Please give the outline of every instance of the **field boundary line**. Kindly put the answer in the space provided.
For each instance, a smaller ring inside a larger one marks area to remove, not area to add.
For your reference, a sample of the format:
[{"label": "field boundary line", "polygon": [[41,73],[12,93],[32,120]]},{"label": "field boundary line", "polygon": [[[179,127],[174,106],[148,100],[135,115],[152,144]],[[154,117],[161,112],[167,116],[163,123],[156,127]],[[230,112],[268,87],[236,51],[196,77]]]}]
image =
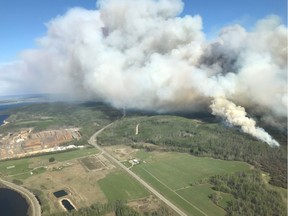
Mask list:
[{"label": "field boundary line", "polygon": [[146,169],[142,167],[139,167],[144,170],[148,173],[150,174],[148,175],[150,175],[163,185],[169,189],[170,191],[174,192],[171,188],[160,180],[150,172]]},{"label": "field boundary line", "polygon": [[183,190],[186,189],[194,187],[192,186],[188,186],[180,188],[173,190],[173,191],[177,193],[177,191]]},{"label": "field boundary line", "polygon": [[103,166],[104,168],[108,168],[108,166],[98,157],[97,156],[98,161],[96,162],[100,162]]},{"label": "field boundary line", "polygon": [[142,167],[139,167],[142,169],[150,175],[155,179],[161,184],[167,188],[173,193],[175,194],[190,205],[191,206],[197,210],[201,213],[206,216],[208,216],[207,214],[193,204],[191,203],[183,197],[178,194],[178,193],[174,191],[169,187],[161,181],[151,173],[149,171]]},{"label": "field boundary line", "polygon": [[185,187],[179,188],[178,188],[174,190],[175,192],[178,191],[191,188],[198,186],[209,185],[209,183],[198,183],[200,184],[191,185],[193,186],[190,185]]}]

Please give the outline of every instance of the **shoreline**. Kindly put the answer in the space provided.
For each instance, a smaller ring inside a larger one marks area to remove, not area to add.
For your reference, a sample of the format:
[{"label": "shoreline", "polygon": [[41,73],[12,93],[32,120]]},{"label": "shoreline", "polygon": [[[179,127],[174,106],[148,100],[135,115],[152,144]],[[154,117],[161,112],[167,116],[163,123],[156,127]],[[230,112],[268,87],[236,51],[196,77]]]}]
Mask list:
[{"label": "shoreline", "polygon": [[11,116],[8,114],[0,114],[0,126],[4,126],[8,124],[10,123],[6,120]]},{"label": "shoreline", "polygon": [[41,216],[41,207],[35,195],[27,189],[19,185],[17,185],[11,182],[4,180],[0,178],[0,188],[6,188],[12,190],[16,192],[25,199],[28,205],[28,209],[27,212],[29,216]]},{"label": "shoreline", "polygon": [[9,124],[9,122],[5,120],[4,120],[2,124],[1,125],[1,126],[5,126],[5,125]]},{"label": "shoreline", "polygon": [[28,197],[27,197],[22,193],[13,188],[8,186],[0,180],[1,184],[0,185],[0,190],[1,188],[10,190],[15,192],[24,199],[28,207],[27,210],[27,214],[28,216],[32,215],[31,208],[31,203],[29,201]]}]

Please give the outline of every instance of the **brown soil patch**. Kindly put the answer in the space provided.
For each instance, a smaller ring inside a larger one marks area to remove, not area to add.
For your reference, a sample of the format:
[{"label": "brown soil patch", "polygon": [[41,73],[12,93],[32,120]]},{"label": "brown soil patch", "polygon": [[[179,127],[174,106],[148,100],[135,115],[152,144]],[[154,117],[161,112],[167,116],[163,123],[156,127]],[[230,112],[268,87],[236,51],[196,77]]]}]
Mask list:
[{"label": "brown soil patch", "polygon": [[157,210],[161,205],[161,201],[154,196],[152,195],[149,196],[149,197],[142,199],[129,202],[129,204],[127,204],[136,210],[140,212],[149,212]]},{"label": "brown soil patch", "polygon": [[120,161],[123,161],[133,159],[133,157],[132,155],[139,149],[135,149],[129,146],[121,145],[114,145],[116,146],[112,146],[104,147],[106,151],[110,153],[112,155],[117,159]]},{"label": "brown soil patch", "polygon": [[[69,166],[67,166],[60,170],[53,171],[50,169],[44,173],[38,175],[32,176],[25,180],[24,184],[27,188],[31,188],[41,190],[48,199],[51,211],[51,213],[54,212],[63,211],[63,208],[59,204],[59,199],[62,198],[57,198],[52,194],[56,191],[64,189],[69,193],[65,197],[69,198],[75,205],[76,208],[87,207],[94,203],[100,202],[101,203],[108,202],[100,187],[97,183],[98,180],[104,178],[112,169],[103,169],[100,171],[93,172],[89,172],[76,160]],[[63,167],[59,162],[57,165]]]}]

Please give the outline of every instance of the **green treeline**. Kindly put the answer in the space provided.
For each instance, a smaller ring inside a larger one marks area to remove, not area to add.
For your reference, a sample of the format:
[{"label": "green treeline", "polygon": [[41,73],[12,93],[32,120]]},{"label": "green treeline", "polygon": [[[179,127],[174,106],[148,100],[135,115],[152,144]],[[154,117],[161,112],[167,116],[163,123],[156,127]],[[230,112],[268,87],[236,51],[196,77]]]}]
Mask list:
[{"label": "green treeline", "polygon": [[258,168],[260,168],[264,171],[270,173],[271,178],[269,183],[278,186],[285,188],[287,187],[287,166],[286,159],[285,150],[280,148],[272,148],[265,144],[258,141],[246,141],[242,139],[237,140],[227,134],[223,134],[223,140],[218,139],[210,140],[206,143],[196,143],[192,144],[190,149],[190,153],[196,156],[206,156],[215,158],[219,159],[230,160],[245,161]]},{"label": "green treeline", "polygon": [[89,207],[85,208],[82,208],[77,211],[75,210],[70,211],[72,212],[61,212],[53,214],[50,214],[50,216],[100,216],[104,215],[108,213],[114,212],[116,216],[121,216],[128,215],[135,216],[139,216],[138,212],[137,212],[120,201],[115,201],[117,202],[111,202],[104,204],[99,204],[101,203],[94,204]]},{"label": "green treeline", "polygon": [[150,212],[146,212],[142,214],[136,211],[132,208],[126,205],[124,201],[116,201],[114,202],[110,202],[103,204],[97,203],[90,206],[91,207],[82,208],[76,211],[77,210],[73,210],[70,212],[62,212],[51,214],[47,214],[50,216],[103,216],[109,213],[113,213],[117,216],[167,216],[171,215],[171,213],[167,208],[162,206],[158,209],[156,211]]},{"label": "green treeline", "polygon": [[[282,216],[286,215],[286,209],[285,204],[281,196],[276,192],[268,188],[266,183],[263,180],[260,171],[252,171],[250,172],[241,172],[236,174],[224,175],[218,175],[210,178],[210,182],[213,186],[214,190],[226,193],[232,194],[234,198],[230,201],[225,209],[228,216]],[[217,204],[220,199],[221,199],[221,195],[215,193],[210,196],[211,200]]]},{"label": "green treeline", "polygon": [[16,131],[24,128],[33,127],[34,132],[53,129],[75,127],[79,127],[82,135],[80,141],[71,142],[71,144],[81,145],[85,144],[92,134],[104,126],[121,117],[122,113],[118,110],[102,103],[85,103],[81,104],[73,103],[56,102],[54,103],[47,103],[28,105],[10,110],[2,111],[1,113],[10,115],[7,120],[11,124],[8,124],[4,127],[1,128],[2,133],[6,133]]}]

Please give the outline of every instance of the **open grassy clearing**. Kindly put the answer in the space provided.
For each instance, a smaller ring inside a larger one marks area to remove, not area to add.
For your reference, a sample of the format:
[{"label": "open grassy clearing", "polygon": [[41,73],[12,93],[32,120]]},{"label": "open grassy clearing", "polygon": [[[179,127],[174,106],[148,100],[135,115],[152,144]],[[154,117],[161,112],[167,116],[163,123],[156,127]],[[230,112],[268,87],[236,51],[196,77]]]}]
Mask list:
[{"label": "open grassy clearing", "polygon": [[[49,162],[49,158],[54,157],[56,162],[61,162],[71,160],[73,159],[82,157],[99,153],[99,151],[95,148],[82,148],[84,149],[79,149],[71,151],[65,152],[59,152],[50,154],[20,159],[15,160],[1,161],[0,166],[0,173],[5,176],[10,175],[15,175],[16,178],[21,178],[22,180],[24,176],[29,176],[31,171],[35,172],[34,168],[42,167],[52,164],[50,163]],[[26,174],[24,173],[29,173],[29,175],[23,175],[21,174]],[[37,171],[33,174],[38,174]]]},{"label": "open grassy clearing", "polygon": [[225,211],[221,208],[216,206],[215,205],[209,198],[208,196],[214,192],[209,185],[199,185],[188,188],[179,190],[178,189],[177,194],[178,194],[190,203],[192,203],[196,206],[201,206],[201,209],[208,215],[218,216],[225,215]]},{"label": "open grassy clearing", "polygon": [[141,185],[135,180],[131,177],[125,173],[121,172],[115,172],[110,174],[105,177],[105,178],[98,181],[98,183],[109,201],[122,200],[126,200],[126,201],[138,199],[143,198],[149,196],[149,192]]},{"label": "open grassy clearing", "polygon": [[249,170],[250,166],[246,163],[219,160],[208,158],[195,157],[188,154],[174,153],[143,153],[137,152],[134,156],[145,156],[145,162],[133,167],[132,170],[151,185],[190,215],[220,215],[224,215],[225,211],[216,205],[207,197],[212,193],[212,189],[206,184],[206,180],[212,175],[230,173]]},{"label": "open grassy clearing", "polygon": [[12,160],[6,161],[1,161],[0,164],[0,173],[3,175],[11,175],[19,173],[21,173],[25,172],[30,171],[29,164],[29,162],[30,158],[25,158],[23,159]]},{"label": "open grassy clearing", "polygon": [[40,157],[44,160],[48,160],[50,157],[54,157],[57,162],[58,160],[58,162],[70,160],[76,158],[82,157],[99,153],[99,150],[95,148],[90,148],[84,148],[76,150],[65,152],[63,152],[52,154],[42,156]]},{"label": "open grassy clearing", "polygon": [[163,195],[170,200],[179,207],[189,213],[193,215],[205,215],[203,214],[202,214],[190,203],[184,199],[160,181],[158,180],[153,176],[145,170],[140,168],[141,167],[137,167],[137,169],[134,169],[133,167],[133,171],[144,180],[147,182],[156,189]]},{"label": "open grassy clearing", "polygon": [[31,169],[29,170],[31,171],[28,171],[20,173],[15,174],[10,176],[11,177],[18,180],[23,180],[28,178],[32,175],[36,175],[44,173],[47,169],[44,167],[37,167],[39,168]]},{"label": "open grassy clearing", "polygon": [[[153,175],[160,179],[165,179],[165,184],[167,184],[171,189],[175,190],[191,185],[198,184],[202,180],[211,176],[218,174],[222,174],[236,172],[246,170],[250,167],[247,163],[239,162],[233,162],[214,159],[209,158],[197,157],[188,154],[176,153],[159,153],[154,155],[154,157],[149,160],[144,160],[149,163],[141,164],[141,166],[147,170]],[[176,182],[173,176],[177,177]],[[163,154],[160,157],[159,154]]]},{"label": "open grassy clearing", "polygon": [[220,192],[219,193],[222,198],[218,203],[218,205],[224,209],[228,206],[227,203],[232,200],[233,200],[233,195],[231,194]]}]

